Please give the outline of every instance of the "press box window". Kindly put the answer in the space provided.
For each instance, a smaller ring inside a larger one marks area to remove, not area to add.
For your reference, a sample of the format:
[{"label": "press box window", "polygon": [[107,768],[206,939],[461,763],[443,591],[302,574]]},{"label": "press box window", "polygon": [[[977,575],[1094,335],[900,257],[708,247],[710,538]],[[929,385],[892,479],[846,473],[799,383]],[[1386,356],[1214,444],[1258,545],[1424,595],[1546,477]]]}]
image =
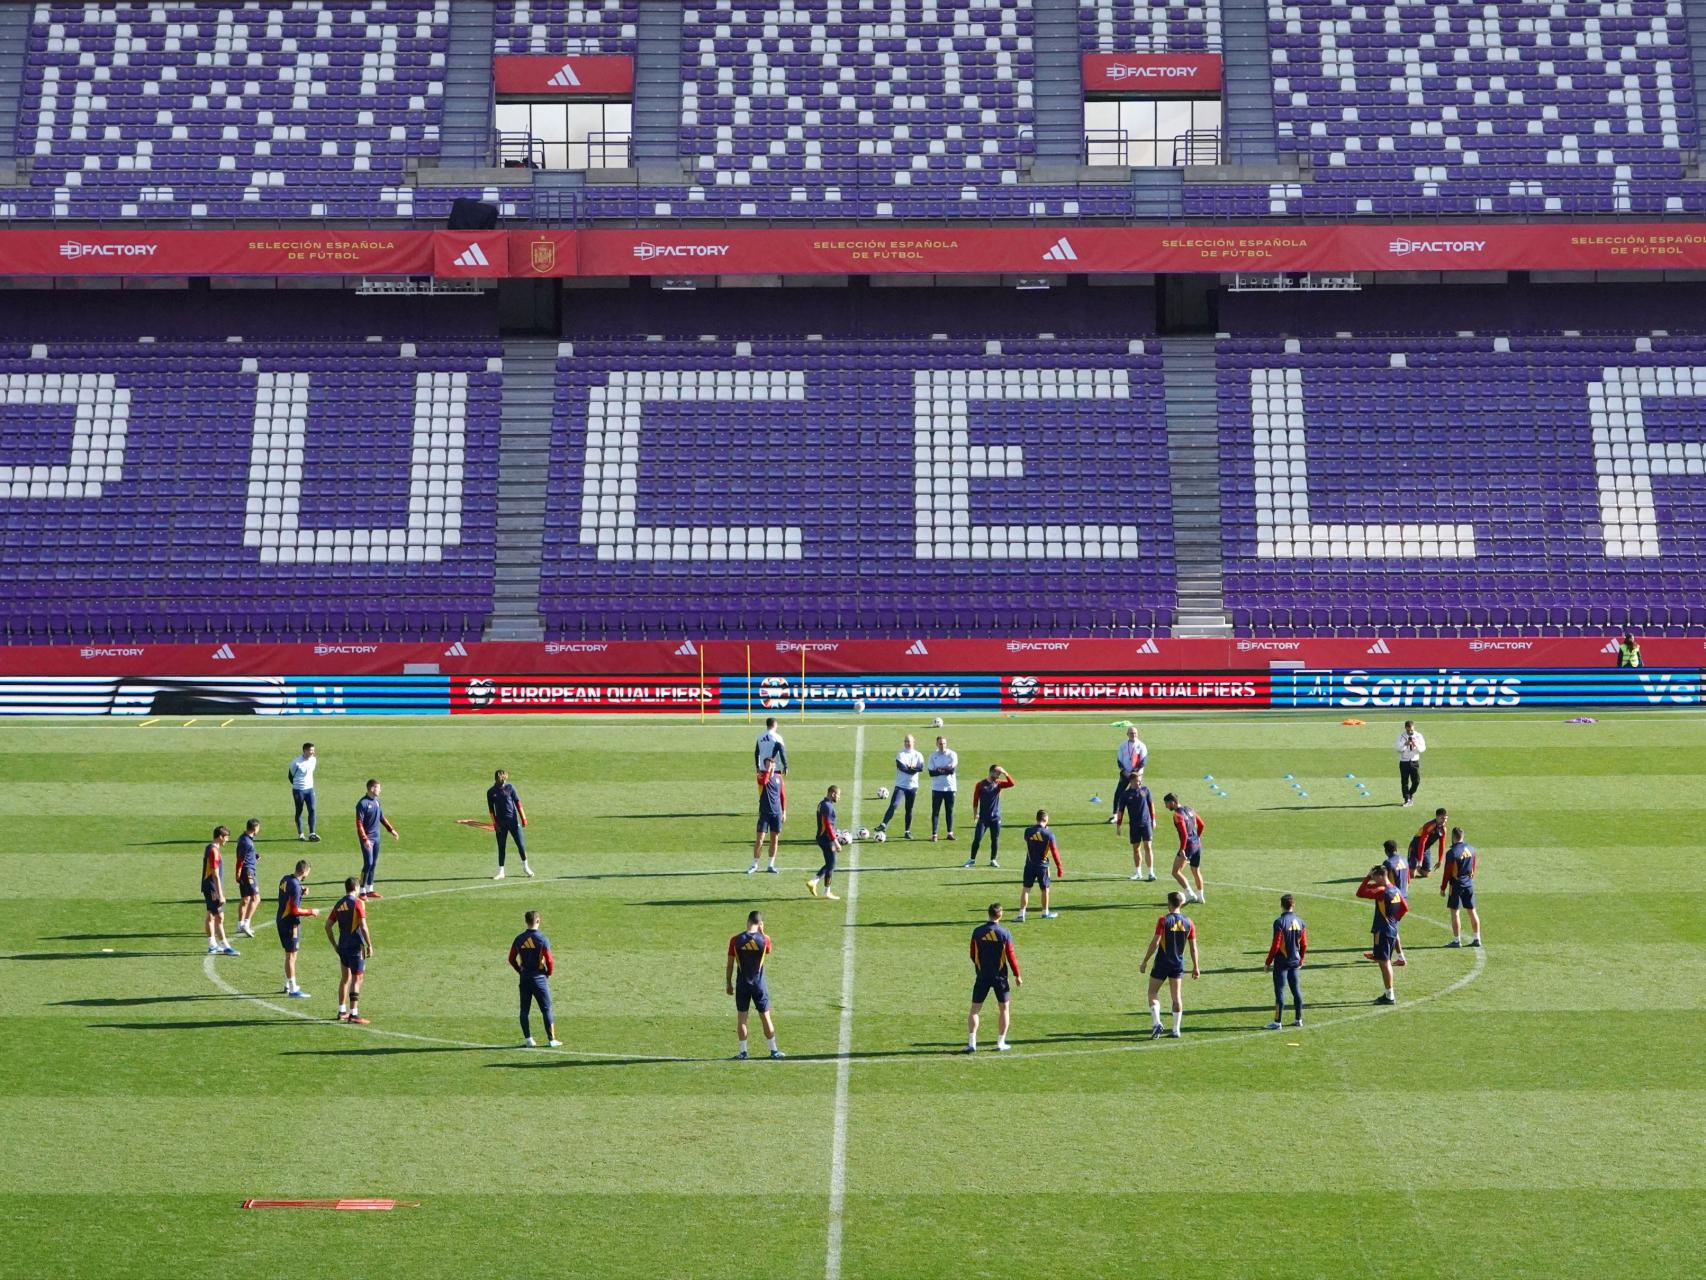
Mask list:
[{"label": "press box window", "polygon": [[495,107],[501,159],[505,165],[557,170],[618,169],[630,167],[632,128],[632,104],[628,102],[561,101],[501,102]]},{"label": "press box window", "polygon": [[1172,168],[1221,163],[1222,103],[1218,97],[1172,97],[1156,98],[1087,99],[1084,107],[1086,159],[1090,165]]}]

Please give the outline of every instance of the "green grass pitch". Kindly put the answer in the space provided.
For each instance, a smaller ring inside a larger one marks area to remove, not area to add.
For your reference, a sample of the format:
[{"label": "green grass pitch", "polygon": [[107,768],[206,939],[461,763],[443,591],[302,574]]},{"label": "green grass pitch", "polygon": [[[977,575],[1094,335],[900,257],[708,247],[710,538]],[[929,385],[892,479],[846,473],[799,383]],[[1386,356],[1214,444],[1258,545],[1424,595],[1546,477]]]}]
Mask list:
[{"label": "green grass pitch", "polygon": [[[930,734],[927,717],[785,722],[792,767],[783,875],[746,877],[754,808],[749,724],[664,720],[41,722],[0,726],[0,1276],[360,1276],[825,1277],[838,1246],[840,1276],[1667,1277],[1695,1273],[1706,1202],[1706,925],[1699,887],[1706,718],[1666,713],[1567,726],[1558,713],[1419,716],[1431,747],[1418,808],[1396,808],[1395,718],[1143,716],[1153,790],[1176,789],[1206,815],[1208,904],[1195,908],[1206,974],[1187,986],[1184,1040],[1147,1042],[1138,962],[1161,905],[1171,847],[1164,827],[1161,883],[1130,884],[1128,848],[1106,827],[1117,717],[951,717],[947,730],[969,777],[994,760],[1014,771],[1002,870],[960,870],[969,844],[862,843],[838,904],[807,897],[812,806],[830,781],[843,785],[843,821],[874,826],[901,733]],[[303,851],[315,860],[313,906],[358,866],[351,807],[371,774],[403,839],[384,848],[363,1029],[332,1025],[336,965],[314,920],[305,928],[304,1002],[283,1001],[270,888]],[[1449,951],[1437,879],[1415,885],[1397,1010],[1372,1009],[1379,977],[1361,958],[1370,912],[1352,893],[1383,837],[1405,838],[1443,802],[1481,850],[1485,952]],[[1024,970],[1010,1055],[957,1059],[971,979],[966,938],[990,900],[1017,903],[1020,828],[1039,804],[1052,809],[1067,863],[1054,921],[1013,925]],[[262,927],[237,958],[205,964],[197,881],[207,831],[262,817]],[[766,911],[784,1062],[734,1062],[734,1011],[722,988],[724,947],[752,905]],[[534,906],[556,946],[561,1052],[519,1049],[507,945]],[[1311,1026],[1269,1034],[1271,984],[1260,968],[1280,889],[1296,892],[1314,944],[1304,976]],[[501,764],[525,799],[537,879],[492,883],[492,837],[454,821],[484,816],[483,790]],[[319,743],[323,843],[294,843],[283,768],[305,736]],[[244,1197],[387,1196],[422,1202],[389,1214],[238,1211]],[[850,1056],[839,1056],[844,988],[851,991]]]}]

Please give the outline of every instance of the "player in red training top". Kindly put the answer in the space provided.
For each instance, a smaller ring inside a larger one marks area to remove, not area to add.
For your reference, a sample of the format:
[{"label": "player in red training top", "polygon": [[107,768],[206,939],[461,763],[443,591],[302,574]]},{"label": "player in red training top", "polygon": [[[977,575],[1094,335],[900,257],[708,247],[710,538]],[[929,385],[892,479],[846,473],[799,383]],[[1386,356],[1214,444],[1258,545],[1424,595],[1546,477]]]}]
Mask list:
[{"label": "player in red training top", "polygon": [[1374,901],[1374,914],[1372,922],[1373,946],[1371,956],[1379,964],[1384,984],[1383,994],[1376,1000],[1377,1004],[1395,1004],[1393,963],[1400,921],[1407,912],[1408,905],[1396,882],[1396,875],[1389,865],[1383,862],[1374,866],[1358,887],[1357,897]]},{"label": "player in red training top", "polygon": [[[1201,873],[1202,839],[1207,824],[1195,810],[1180,802],[1175,794],[1167,793],[1163,798],[1164,805],[1172,814],[1179,841],[1172,872],[1173,877],[1184,891],[1182,900],[1186,902],[1206,902],[1203,878]],[[1186,865],[1190,867],[1194,890],[1183,873]]]},{"label": "player in red training top", "polygon": [[755,841],[751,864],[746,873],[750,875],[757,872],[761,853],[767,834],[769,841],[768,873],[777,874],[776,860],[782,826],[785,822],[786,808],[785,780],[776,759],[772,758],[761,767],[756,776],[758,791],[758,809]]},{"label": "player in red training top", "polygon": [[1160,918],[1140,966],[1148,966],[1152,955],[1155,961],[1148,984],[1148,1000],[1152,1018],[1151,1039],[1159,1038],[1163,1031],[1158,994],[1163,980],[1168,983],[1171,997],[1172,1019],[1171,1038],[1180,1038],[1182,1034],[1182,984],[1184,957],[1189,951],[1192,979],[1200,978],[1200,960],[1194,924],[1180,909],[1184,904],[1184,897],[1177,890],[1168,894],[1169,912]]},{"label": "player in red training top", "polygon": [[1410,843],[1408,851],[1411,878],[1426,879],[1437,864],[1432,852],[1437,848],[1438,856],[1437,862],[1442,864],[1448,844],[1448,811],[1444,808],[1438,808],[1433,818],[1424,823]]},{"label": "player in red training top", "polygon": [[224,919],[225,895],[223,887],[223,861],[222,850],[230,835],[228,827],[221,825],[214,829],[210,843],[204,849],[200,888],[204,899],[205,913],[204,927],[208,942],[208,954],[235,956],[239,954],[230,944],[225,931]]},{"label": "player in red training top", "polygon": [[358,1007],[365,965],[373,953],[373,937],[365,903],[358,891],[362,882],[356,877],[348,877],[345,882],[346,893],[330,911],[325,924],[326,935],[335,947],[340,961],[339,1002],[338,1020],[365,1026],[369,1021],[360,1015]]}]

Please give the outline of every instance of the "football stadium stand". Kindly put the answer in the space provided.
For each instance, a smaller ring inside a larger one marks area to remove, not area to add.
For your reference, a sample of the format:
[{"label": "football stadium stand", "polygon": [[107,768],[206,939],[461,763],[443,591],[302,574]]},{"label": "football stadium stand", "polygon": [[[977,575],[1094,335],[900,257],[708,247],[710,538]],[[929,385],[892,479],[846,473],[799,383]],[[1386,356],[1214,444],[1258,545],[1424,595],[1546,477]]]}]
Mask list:
[{"label": "football stadium stand", "polygon": [[71,342],[0,347],[5,416],[3,487],[4,611],[10,640],[314,636],[327,639],[477,635],[491,608],[499,393],[498,349],[474,343],[237,342]]},{"label": "football stadium stand", "polygon": [[[546,518],[541,612],[556,635],[741,634],[765,625],[828,634],[1150,631],[1170,625],[1173,601],[1172,549],[1160,363],[1152,341],[919,341],[585,342],[572,344],[560,361],[552,456],[555,499]],[[1140,460],[1142,503],[1107,478],[1114,460]]]}]

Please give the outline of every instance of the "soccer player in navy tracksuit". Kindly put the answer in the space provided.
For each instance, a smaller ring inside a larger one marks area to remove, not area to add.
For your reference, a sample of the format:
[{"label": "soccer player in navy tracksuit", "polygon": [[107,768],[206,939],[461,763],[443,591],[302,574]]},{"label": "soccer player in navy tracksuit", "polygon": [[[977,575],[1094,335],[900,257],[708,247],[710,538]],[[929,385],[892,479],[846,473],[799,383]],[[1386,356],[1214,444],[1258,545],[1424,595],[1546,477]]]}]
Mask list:
[{"label": "soccer player in navy tracksuit", "polygon": [[1285,993],[1288,986],[1292,997],[1295,1018],[1294,1026],[1302,1027],[1304,1006],[1298,979],[1298,971],[1304,963],[1307,950],[1307,935],[1304,921],[1293,912],[1294,896],[1288,893],[1281,896],[1281,915],[1274,921],[1272,942],[1264,965],[1273,974],[1275,995],[1275,1017],[1266,1029],[1276,1030],[1282,1027]]},{"label": "soccer player in navy tracksuit", "polygon": [[230,835],[228,827],[221,825],[214,829],[210,843],[204,849],[200,886],[206,911],[204,926],[208,942],[208,953],[235,956],[239,954],[229,943],[224,927],[223,848]]},{"label": "soccer player in navy tracksuit", "polygon": [[238,837],[236,847],[236,878],[240,899],[238,932],[248,937],[255,937],[252,920],[258,908],[260,897],[258,882],[258,852],[255,839],[261,828],[260,819],[249,819],[243,833]]},{"label": "soccer player in navy tracksuit", "polygon": [[373,936],[364,901],[358,891],[360,883],[355,876],[345,880],[345,894],[329,912],[324,930],[339,956],[340,968],[338,1021],[367,1026],[368,1020],[360,1015],[358,1007],[365,966],[373,953]]},{"label": "soccer player in navy tracksuit", "polygon": [[725,970],[725,987],[736,1003],[739,1047],[736,1060],[748,1059],[748,1025],[750,1008],[757,1008],[772,1060],[786,1057],[778,1045],[765,972],[766,961],[772,950],[771,939],[764,933],[762,912],[749,911],[746,930],[729,939]]},{"label": "soccer player in navy tracksuit", "polygon": [[1452,843],[1444,857],[1440,895],[1448,897],[1447,905],[1451,915],[1452,941],[1446,944],[1449,949],[1461,946],[1460,910],[1468,910],[1474,933],[1469,947],[1482,947],[1480,920],[1475,900],[1475,879],[1478,862],[1478,852],[1464,841],[1463,829],[1455,826],[1451,832]]},{"label": "soccer player in navy tracksuit", "polygon": [[356,804],[356,825],[363,863],[359,893],[361,897],[382,897],[374,889],[376,867],[380,852],[381,829],[400,841],[400,835],[393,825],[385,818],[380,801],[381,785],[377,779],[368,779],[366,786],[366,793]]},{"label": "soccer player in navy tracksuit", "polygon": [[527,817],[518,795],[508,780],[507,771],[500,769],[495,772],[494,783],[487,791],[488,808],[496,833],[498,868],[493,880],[503,880],[507,841],[513,839],[524,871],[529,878],[535,875],[528,862],[522,831],[527,825]]},{"label": "soccer player in navy tracksuit", "polygon": [[758,808],[755,841],[752,860],[746,874],[756,874],[760,856],[767,834],[769,839],[769,858],[766,872],[773,874],[777,873],[776,861],[782,825],[785,821],[786,807],[785,779],[775,760],[769,760],[759,771],[756,778],[758,789]]},{"label": "soccer player in navy tracksuit", "polygon": [[285,995],[290,998],[309,999],[308,993],[301,990],[297,978],[297,957],[300,947],[300,918],[319,915],[317,909],[305,908],[303,902],[307,894],[307,882],[311,866],[306,859],[297,861],[293,873],[282,878],[278,887],[278,902],[275,923],[284,955]]},{"label": "soccer player in navy tracksuit", "polygon": [[818,804],[816,816],[816,841],[823,856],[823,864],[819,872],[807,882],[808,890],[814,897],[818,895],[820,883],[825,898],[838,901],[838,896],[831,891],[830,886],[836,863],[836,858],[841,846],[837,824],[836,804],[839,797],[839,786],[832,785],[828,788],[825,798]]},{"label": "soccer player in navy tracksuit", "polygon": [[[1411,878],[1411,865],[1407,856],[1399,852],[1396,840],[1387,839],[1383,844],[1385,863],[1392,871],[1394,882],[1407,904],[1408,890]],[[1394,967],[1407,967],[1401,934],[1394,941],[1392,963]],[[1374,960],[1373,950],[1363,953],[1363,959]]]},{"label": "soccer player in navy tracksuit", "polygon": [[[1164,807],[1172,813],[1179,842],[1171,875],[1184,891],[1184,901],[1207,902],[1201,871],[1202,843],[1201,837],[1206,828],[1205,822],[1196,811],[1178,801],[1176,794],[1168,793],[1163,796]],[[1182,872],[1188,863],[1195,883],[1195,891]]]},{"label": "soccer player in navy tracksuit", "polygon": [[1155,810],[1152,793],[1140,779],[1135,779],[1125,787],[1116,803],[1116,828],[1120,818],[1126,819],[1134,866],[1133,881],[1155,881],[1153,845]]},{"label": "soccer player in navy tracksuit", "polygon": [[1155,964],[1149,975],[1148,999],[1152,1020],[1150,1039],[1159,1038],[1163,1031],[1158,994],[1163,981],[1168,982],[1171,998],[1172,1019],[1171,1038],[1180,1038],[1182,1034],[1182,985],[1184,957],[1188,949],[1192,979],[1200,978],[1200,961],[1194,924],[1180,909],[1186,900],[1177,890],[1168,894],[1169,912],[1160,917],[1140,966],[1147,966],[1153,955]]},{"label": "soccer player in navy tracksuit", "polygon": [[1003,909],[998,902],[988,906],[988,919],[972,931],[969,954],[976,974],[967,1023],[968,1043],[961,1053],[972,1054],[976,1052],[982,1005],[991,993],[995,994],[999,1007],[997,1052],[1005,1052],[1009,1048],[1006,1038],[1010,1025],[1010,991],[1007,977],[1010,972],[1014,985],[1023,985],[1012,937],[1009,931],[1000,924]]},{"label": "soccer player in navy tracksuit", "polygon": [[548,1042],[551,1047],[560,1047],[561,1043],[556,1034],[552,1001],[547,980],[554,972],[554,961],[549,941],[539,928],[541,917],[539,911],[531,910],[524,914],[525,930],[514,938],[508,954],[508,962],[519,978],[519,1019],[525,1047],[535,1047],[535,1041],[531,1033],[530,1012],[536,1002],[544,1022]]},{"label": "soccer player in navy tracksuit", "polygon": [[1044,920],[1056,918],[1059,914],[1050,909],[1050,891],[1049,862],[1052,857],[1056,876],[1063,876],[1063,869],[1057,842],[1048,825],[1049,817],[1046,810],[1039,809],[1036,813],[1036,823],[1025,830],[1026,856],[1023,872],[1021,900],[1017,921],[1025,923],[1030,891],[1033,884],[1040,884]]},{"label": "soccer player in navy tracksuit", "polygon": [[1373,947],[1369,955],[1380,967],[1384,984],[1383,994],[1375,1001],[1379,1004],[1395,1004],[1393,966],[1399,923],[1408,909],[1407,902],[1397,884],[1395,874],[1390,866],[1383,862],[1372,868],[1357,889],[1357,896],[1374,902],[1374,914],[1372,922]]},{"label": "soccer player in navy tracksuit", "polygon": [[990,867],[998,867],[998,848],[1001,822],[1000,793],[1014,785],[1014,778],[999,765],[991,765],[987,777],[978,781],[972,793],[972,802],[975,818],[974,834],[969,858],[963,865],[966,869],[975,866],[977,852],[984,835],[988,834],[990,842]]}]

